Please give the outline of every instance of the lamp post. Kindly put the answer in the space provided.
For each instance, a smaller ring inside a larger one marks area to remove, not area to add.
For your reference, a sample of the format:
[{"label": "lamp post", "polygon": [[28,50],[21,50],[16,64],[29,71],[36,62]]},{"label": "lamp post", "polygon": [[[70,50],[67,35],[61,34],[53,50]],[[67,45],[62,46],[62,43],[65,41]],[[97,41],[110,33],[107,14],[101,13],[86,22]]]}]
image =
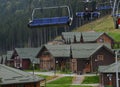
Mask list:
[{"label": "lamp post", "polygon": [[117,59],[118,53],[117,55],[118,52],[116,50],[115,55],[116,62],[115,60],[116,68],[116,87],[119,87],[119,83],[118,72],[118,60],[117,62],[118,57]]},{"label": "lamp post", "polygon": [[55,69],[54,74],[56,77],[56,65],[58,62],[59,61],[55,60]]}]

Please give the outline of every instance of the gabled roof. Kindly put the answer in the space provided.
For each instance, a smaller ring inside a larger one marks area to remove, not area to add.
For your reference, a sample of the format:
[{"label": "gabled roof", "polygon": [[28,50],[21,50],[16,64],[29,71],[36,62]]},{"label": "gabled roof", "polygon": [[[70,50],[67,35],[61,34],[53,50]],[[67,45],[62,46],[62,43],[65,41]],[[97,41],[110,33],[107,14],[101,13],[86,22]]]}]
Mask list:
[{"label": "gabled roof", "polygon": [[[108,50],[110,50],[110,48],[111,48],[109,44],[105,44],[93,43],[85,43],[83,44],[71,44],[71,46],[72,54],[73,58],[88,58],[92,55],[99,49],[104,46],[109,49]],[[112,52],[113,51],[111,51],[111,52]]]},{"label": "gabled roof", "polygon": [[39,61],[36,57],[36,56],[40,50],[42,48],[15,48],[15,50],[19,56],[21,58],[26,59],[30,59],[32,63],[34,60],[34,63],[39,63]]},{"label": "gabled roof", "polygon": [[86,42],[92,41],[96,41],[101,35],[105,34],[113,40],[111,37],[104,32],[62,32],[62,36],[66,41],[70,39],[72,43],[74,40],[74,36],[76,36],[76,37],[77,42],[81,42],[80,41],[81,34],[83,36],[83,40]]},{"label": "gabled roof", "polygon": [[31,57],[35,58],[36,54],[39,52],[40,48],[15,48],[16,51],[21,58],[31,58],[29,57],[33,58]]},{"label": "gabled roof", "polygon": [[58,57],[70,57],[70,45],[47,45],[43,46],[53,55],[51,56]]},{"label": "gabled roof", "polygon": [[82,32],[83,38],[85,42],[90,41],[96,41],[96,39],[100,37],[100,36],[104,34],[103,32]]},{"label": "gabled roof", "polygon": [[10,67],[0,64],[0,78],[3,78],[1,79],[2,81],[0,83],[1,85],[12,84],[28,83],[34,82],[38,82],[45,79],[41,78],[40,78],[36,76],[26,72],[16,69]]},{"label": "gabled roof", "polygon": [[110,44],[106,44],[94,43],[85,43],[83,44],[78,44],[64,45],[46,45],[41,48],[45,48],[44,47],[49,51],[47,52],[50,52],[53,57],[70,57],[70,56],[72,52],[72,57],[75,58],[88,58],[92,55],[98,50],[102,47],[106,47],[104,48],[106,49],[112,53]]},{"label": "gabled roof", "polygon": [[[114,64],[111,64],[107,66],[99,66],[98,72],[99,71],[101,73],[115,73],[116,71],[116,63],[112,63]],[[118,72],[120,72],[120,61],[118,61]]]},{"label": "gabled roof", "polygon": [[79,42],[80,41],[81,33],[82,32],[62,32],[62,36],[64,39],[66,41],[71,40],[69,41],[74,42],[74,37],[76,37],[76,41]]}]

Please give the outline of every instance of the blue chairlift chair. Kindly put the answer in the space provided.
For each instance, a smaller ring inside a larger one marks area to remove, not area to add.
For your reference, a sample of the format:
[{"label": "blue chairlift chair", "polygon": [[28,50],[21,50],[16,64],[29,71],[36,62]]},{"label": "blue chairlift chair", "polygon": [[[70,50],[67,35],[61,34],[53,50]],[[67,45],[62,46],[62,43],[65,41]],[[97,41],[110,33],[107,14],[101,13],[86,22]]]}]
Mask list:
[{"label": "blue chairlift chair", "polygon": [[105,2],[98,4],[97,9],[98,11],[103,10],[109,10],[113,8],[112,2],[111,1],[109,2]]},{"label": "blue chairlift chair", "polygon": [[92,14],[92,18],[99,18],[100,14],[101,13],[96,11],[91,13]]},{"label": "blue chairlift chair", "polygon": [[[90,13],[92,18],[98,18],[100,16],[100,12],[95,11],[93,12],[88,12]],[[84,18],[83,17],[85,16],[85,12],[76,12],[76,17]]]},{"label": "blue chairlift chair", "polygon": [[84,16],[84,12],[76,12],[76,16],[79,17],[83,17]]},{"label": "blue chairlift chair", "polygon": [[[58,6],[54,7],[50,7],[38,8],[33,9],[32,16],[32,18],[30,22],[29,20],[28,27],[32,28],[39,27],[55,26],[62,26],[63,25],[70,26],[72,22],[73,18],[70,11],[69,6]],[[40,18],[35,19],[34,16],[36,10],[40,10],[43,9],[41,10],[48,9],[59,9],[57,8],[61,9],[59,8],[63,9],[61,8],[67,8],[68,14],[68,16],[54,17]]]}]

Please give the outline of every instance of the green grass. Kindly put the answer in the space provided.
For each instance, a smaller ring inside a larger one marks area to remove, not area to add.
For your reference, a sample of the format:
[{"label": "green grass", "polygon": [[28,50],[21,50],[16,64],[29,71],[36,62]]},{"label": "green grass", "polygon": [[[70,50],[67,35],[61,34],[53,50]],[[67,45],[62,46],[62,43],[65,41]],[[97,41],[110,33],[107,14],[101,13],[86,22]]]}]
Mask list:
[{"label": "green grass", "polygon": [[90,84],[99,83],[99,76],[86,76],[82,83],[83,84]]},{"label": "green grass", "polygon": [[47,81],[57,77],[58,76],[54,76],[42,75],[37,75],[44,78],[47,80]]},{"label": "green grass", "polygon": [[54,81],[47,83],[47,86],[45,87],[93,87],[91,86],[84,86],[76,85],[72,85],[71,86],[73,77],[69,76],[64,76],[66,77],[63,77]]},{"label": "green grass", "polygon": [[71,84],[72,82],[73,77],[69,76],[64,76],[66,77],[63,77],[54,81],[48,83],[51,84]]},{"label": "green grass", "polygon": [[49,77],[50,77],[52,76],[44,75],[38,75],[36,76],[42,77],[46,79]]},{"label": "green grass", "polygon": [[116,41],[120,41],[120,32],[109,32],[108,34]]}]

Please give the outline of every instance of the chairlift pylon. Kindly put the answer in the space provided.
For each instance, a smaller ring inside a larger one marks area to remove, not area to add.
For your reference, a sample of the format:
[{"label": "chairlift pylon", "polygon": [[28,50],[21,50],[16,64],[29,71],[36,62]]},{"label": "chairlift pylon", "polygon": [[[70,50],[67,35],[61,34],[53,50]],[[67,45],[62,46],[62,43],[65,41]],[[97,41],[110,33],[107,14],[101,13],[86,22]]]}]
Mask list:
[{"label": "chairlift pylon", "polygon": [[120,11],[120,1],[119,0],[115,0],[114,3],[112,15],[114,23],[115,29],[118,29],[120,26],[120,14],[119,9]]},{"label": "chairlift pylon", "polygon": [[[69,6],[65,5],[66,6],[61,6],[49,7],[35,8],[34,8],[32,13],[32,17],[28,24],[28,27],[32,28],[39,27],[55,26],[60,26],[65,25],[70,26],[72,22],[73,18],[73,17],[70,11]],[[62,9],[63,8],[67,8],[68,14],[68,16],[64,16],[58,17],[54,16],[56,17],[49,17],[45,18],[47,17],[41,18],[35,18],[37,19],[34,18],[35,12],[35,11],[39,10],[52,9],[50,10],[55,9]]]}]

